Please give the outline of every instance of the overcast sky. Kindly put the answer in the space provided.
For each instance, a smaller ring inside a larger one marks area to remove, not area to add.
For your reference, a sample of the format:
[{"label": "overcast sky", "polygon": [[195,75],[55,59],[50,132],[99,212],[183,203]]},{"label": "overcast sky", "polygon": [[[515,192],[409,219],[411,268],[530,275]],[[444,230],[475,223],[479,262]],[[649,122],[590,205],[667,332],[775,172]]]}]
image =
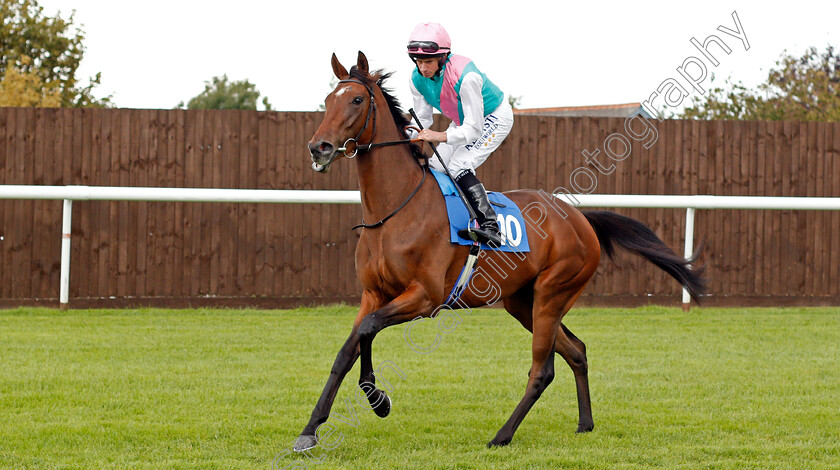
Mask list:
[{"label": "overcast sky", "polygon": [[[116,105],[129,108],[170,108],[199,94],[211,77],[226,74],[233,80],[250,80],[277,110],[304,111],[315,110],[330,90],[330,56],[334,51],[348,68],[355,63],[357,50],[365,52],[372,66],[396,72],[389,83],[407,109],[410,105],[407,82],[413,65],[404,52],[409,33],[418,22],[435,21],[444,25],[452,39],[454,52],[470,57],[505,93],[522,97],[522,108],[628,103],[643,101],[668,77],[679,78],[676,70],[688,57],[701,55],[689,41],[693,37],[702,42],[712,33],[718,36],[733,50],[728,56],[711,46],[721,65],[707,67],[721,83],[728,75],[752,87],[762,81],[783,50],[799,55],[810,45],[824,49],[828,42],[840,48],[840,2],[803,0],[780,2],[757,1],[633,2],[484,1],[466,2],[424,0],[415,2],[369,0],[343,1],[239,1],[147,0],[139,2],[118,2],[111,0],[39,0],[47,15],[76,13],[75,21],[84,28],[86,53],[80,72],[84,78],[102,72],[98,96],[113,93]],[[735,30],[732,12],[736,10],[750,47],[747,51],[740,40],[717,30],[719,25]]]}]

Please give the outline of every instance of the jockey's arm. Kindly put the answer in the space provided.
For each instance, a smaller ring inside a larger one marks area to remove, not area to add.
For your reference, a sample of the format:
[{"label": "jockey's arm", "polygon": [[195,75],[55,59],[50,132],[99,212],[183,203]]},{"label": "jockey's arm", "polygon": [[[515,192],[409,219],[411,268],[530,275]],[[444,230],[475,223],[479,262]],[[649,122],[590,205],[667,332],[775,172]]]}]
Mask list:
[{"label": "jockey's arm", "polygon": [[[410,81],[410,88],[413,100],[414,110],[424,129],[429,129],[433,124],[433,108],[416,88],[413,83],[413,81]],[[409,130],[409,138],[416,138],[417,132],[413,130]]]}]

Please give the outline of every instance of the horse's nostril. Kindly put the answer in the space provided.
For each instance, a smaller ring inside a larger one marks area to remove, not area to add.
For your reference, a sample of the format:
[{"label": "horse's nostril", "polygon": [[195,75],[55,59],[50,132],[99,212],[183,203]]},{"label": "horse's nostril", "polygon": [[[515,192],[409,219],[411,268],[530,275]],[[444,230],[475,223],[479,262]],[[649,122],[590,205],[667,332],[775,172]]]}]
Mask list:
[{"label": "horse's nostril", "polygon": [[311,155],[317,155],[315,154],[324,155],[331,155],[333,152],[334,146],[328,142],[322,141],[317,143],[309,142],[308,147]]}]

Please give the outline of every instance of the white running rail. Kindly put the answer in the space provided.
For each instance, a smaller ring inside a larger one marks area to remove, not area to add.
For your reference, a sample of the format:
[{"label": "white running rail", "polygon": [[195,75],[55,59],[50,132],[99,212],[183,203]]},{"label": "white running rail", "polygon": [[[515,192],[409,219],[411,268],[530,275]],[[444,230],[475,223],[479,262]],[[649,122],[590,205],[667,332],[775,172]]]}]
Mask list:
[{"label": "white running rail", "polygon": [[[43,199],[64,201],[62,232],[60,288],[60,307],[65,310],[69,301],[70,253],[72,210],[72,200],[199,202],[254,203],[321,203],[360,204],[360,191],[324,190],[266,190],[134,187],[64,186],[0,185],[0,199]],[[695,210],[700,209],[808,210],[840,210],[840,197],[780,197],[695,195],[691,196],[667,195],[620,195],[581,194],[577,195],[554,195],[579,207],[634,208],[686,208],[686,222],[684,256],[689,258],[694,250],[694,228]],[[684,288],[682,299],[684,309],[688,308],[690,300],[688,292]]]}]

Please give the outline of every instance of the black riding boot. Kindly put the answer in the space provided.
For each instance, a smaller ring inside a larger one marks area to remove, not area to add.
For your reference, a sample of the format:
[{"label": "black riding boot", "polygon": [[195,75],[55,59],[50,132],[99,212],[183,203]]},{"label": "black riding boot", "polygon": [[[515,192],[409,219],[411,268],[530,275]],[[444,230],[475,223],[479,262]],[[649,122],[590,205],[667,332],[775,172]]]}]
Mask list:
[{"label": "black riding boot", "polygon": [[[464,172],[456,178],[456,182],[465,194],[477,217],[479,225],[478,229],[473,228],[472,230],[477,236],[479,241],[487,244],[492,247],[499,247],[502,243],[502,238],[497,223],[496,214],[490,203],[484,187],[472,172]],[[458,233],[462,238],[471,239],[468,230],[462,229]]]}]

